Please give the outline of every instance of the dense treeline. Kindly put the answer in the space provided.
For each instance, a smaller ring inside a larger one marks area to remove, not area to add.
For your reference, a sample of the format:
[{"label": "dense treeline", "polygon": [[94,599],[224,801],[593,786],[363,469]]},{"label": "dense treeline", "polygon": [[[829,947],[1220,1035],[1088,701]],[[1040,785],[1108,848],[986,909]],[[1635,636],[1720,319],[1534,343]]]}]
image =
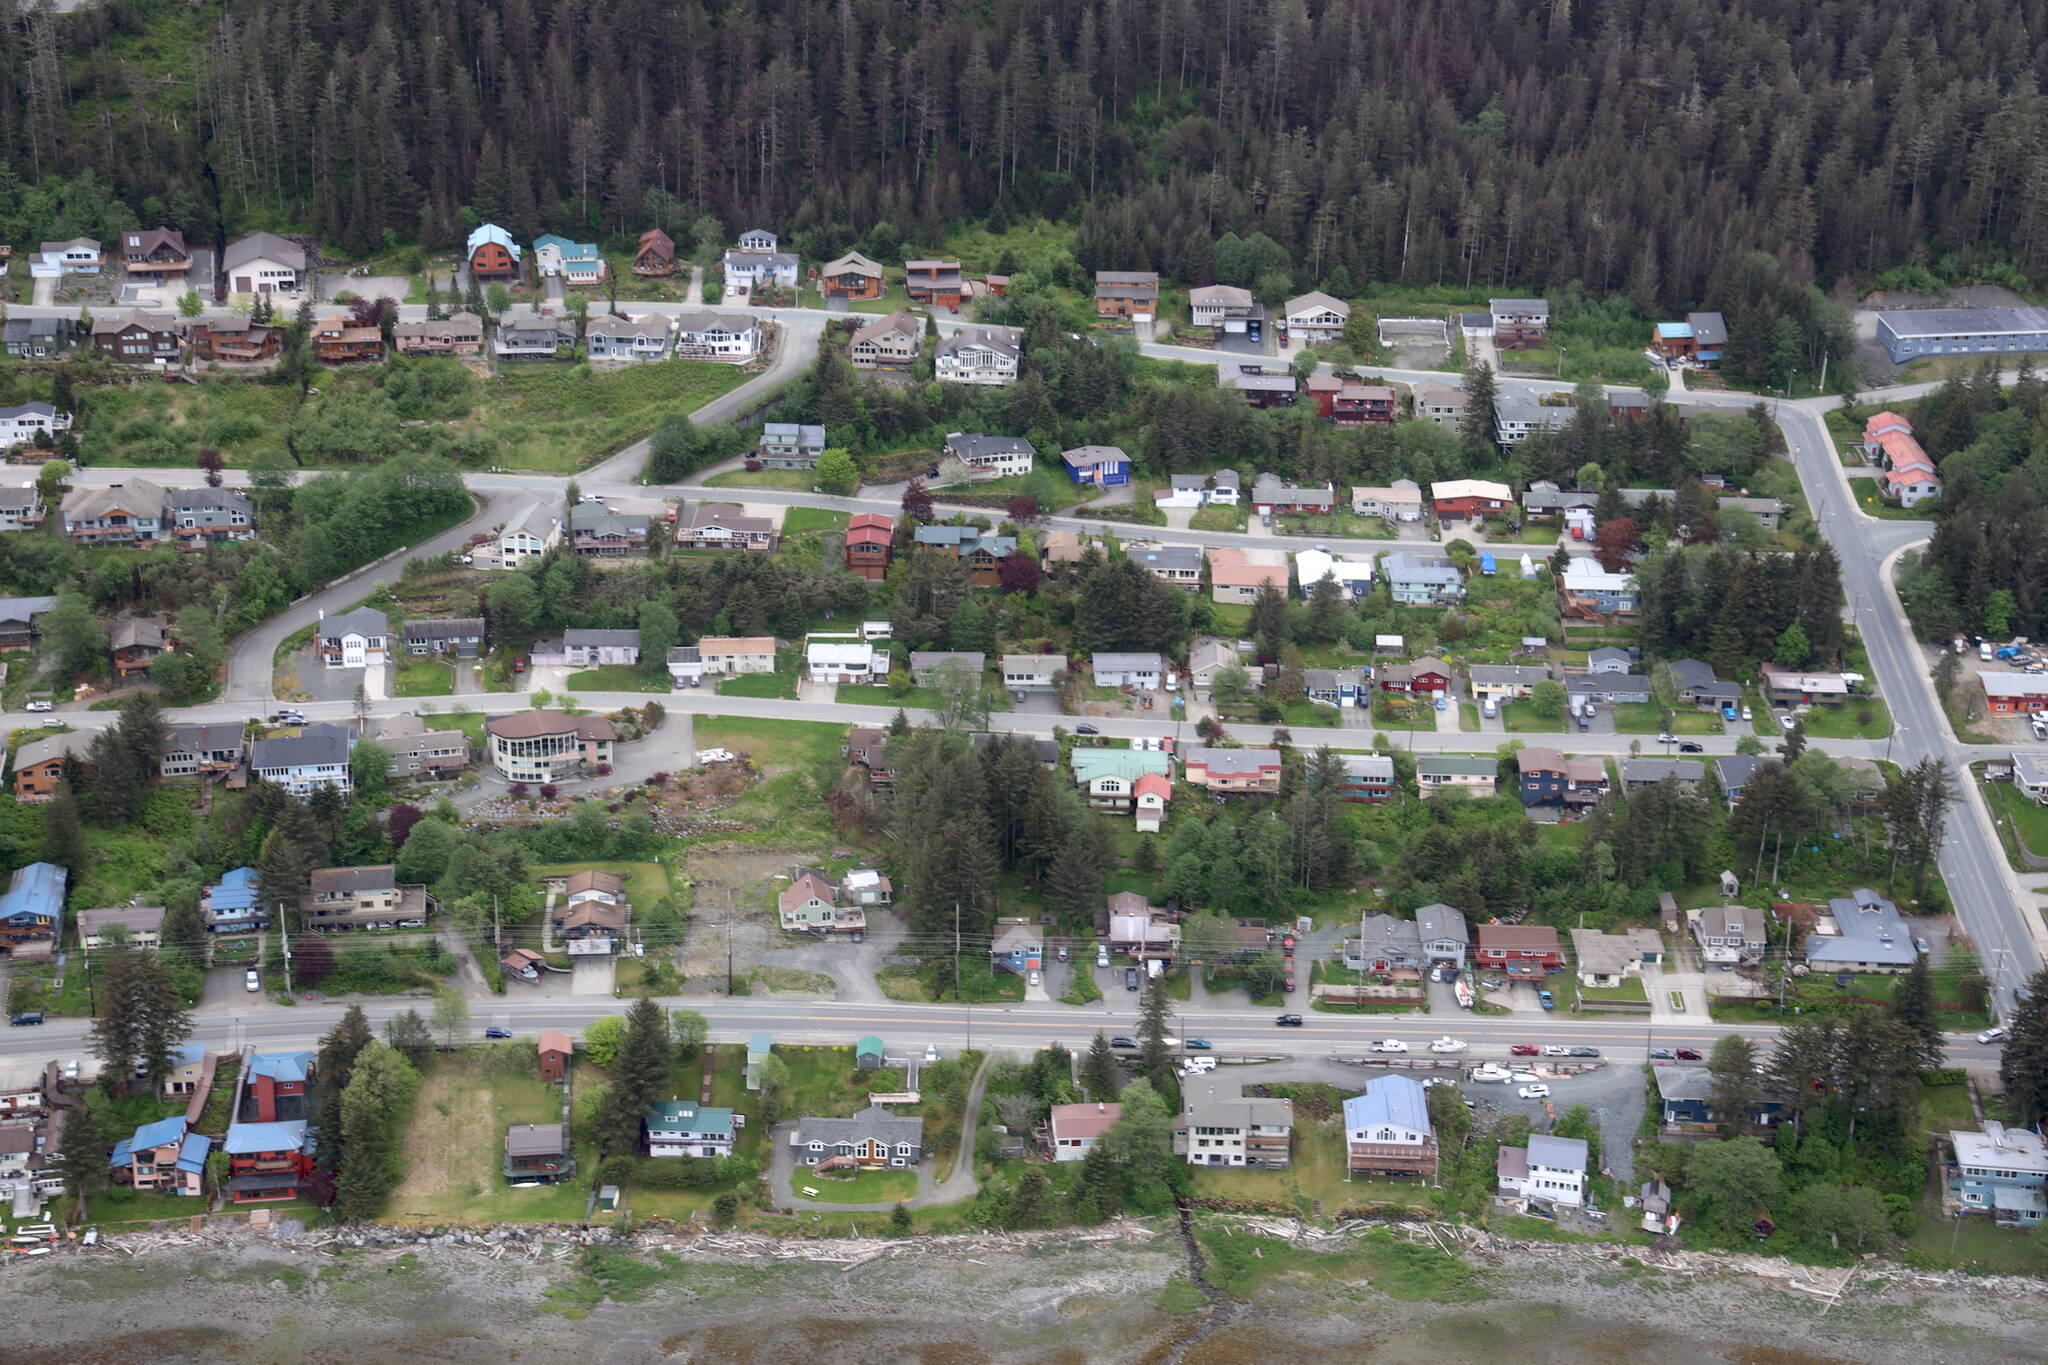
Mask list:
[{"label": "dense treeline", "polygon": [[1720,677],[1751,677],[1754,663],[1774,660],[1792,668],[1816,658],[1837,661],[1847,640],[1839,613],[1842,596],[1840,564],[1831,547],[1824,544],[1788,555],[1745,551],[1726,545],[1655,548],[1633,567],[1641,592],[1643,647],[1657,658],[1699,657],[1713,666]]},{"label": "dense treeline", "polygon": [[[2037,65],[2048,0],[1718,5],[1355,0],[1011,0],[951,10],[877,0],[602,0],[568,8],[511,0],[334,6],[317,0],[225,4],[202,46],[177,39],[169,0],[113,0],[64,16],[24,11],[0,29],[0,157],[31,185],[90,172],[138,212],[208,238],[215,227],[302,226],[357,251],[397,238],[449,244],[477,217],[503,221],[524,239],[545,227],[624,237],[653,222],[678,232],[700,214],[785,227],[808,258],[860,244],[889,254],[964,217],[1079,213],[1084,267],[1161,268],[1189,281],[1254,270],[1348,287],[1371,282],[1552,285],[1574,280],[1663,309],[1709,298],[1746,253],[1776,254],[1801,278],[1881,270],[1900,263],[2048,265],[2048,167]],[[67,204],[7,184],[0,198],[42,215],[22,240],[65,235]],[[190,82],[149,84],[143,54]]]}]

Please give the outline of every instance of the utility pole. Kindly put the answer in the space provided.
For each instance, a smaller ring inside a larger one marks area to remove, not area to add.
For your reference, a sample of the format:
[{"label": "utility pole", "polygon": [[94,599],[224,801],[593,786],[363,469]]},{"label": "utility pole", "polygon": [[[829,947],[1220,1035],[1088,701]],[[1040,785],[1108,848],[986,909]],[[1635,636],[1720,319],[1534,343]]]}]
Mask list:
[{"label": "utility pole", "polygon": [[727,895],[726,933],[728,944],[728,997],[733,996],[734,978],[734,951],[732,923],[733,900],[731,887],[728,887]]},{"label": "utility pole", "polygon": [[291,955],[284,903],[280,901],[277,906],[278,923],[281,935],[282,949],[281,955],[286,981],[286,994],[293,994],[290,959]]}]

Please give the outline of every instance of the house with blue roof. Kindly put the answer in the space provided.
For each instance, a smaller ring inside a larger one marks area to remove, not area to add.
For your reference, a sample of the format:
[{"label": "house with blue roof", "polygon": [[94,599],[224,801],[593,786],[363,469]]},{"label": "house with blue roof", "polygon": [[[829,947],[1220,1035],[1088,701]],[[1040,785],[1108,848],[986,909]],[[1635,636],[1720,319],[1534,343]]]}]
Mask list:
[{"label": "house with blue roof", "polygon": [[1347,1169],[1352,1174],[1389,1175],[1433,1179],[1439,1170],[1438,1144],[1428,1110],[1427,1090],[1417,1081],[1405,1075],[1391,1074],[1369,1081],[1363,1093],[1345,1100],[1344,1115],[1348,1154]]},{"label": "house with blue roof", "polygon": [[606,264],[595,243],[576,243],[555,234],[543,234],[534,241],[536,263],[542,276],[559,275],[569,284],[592,285],[603,282],[606,270]]},{"label": "house with blue roof", "polygon": [[202,893],[200,907],[209,932],[219,934],[232,934],[254,932],[268,927],[269,917],[266,906],[261,902],[255,868],[246,866],[227,871],[220,883],[206,887]]},{"label": "house with blue roof", "polygon": [[116,1183],[140,1189],[194,1196],[203,1194],[205,1165],[212,1139],[189,1131],[185,1116],[175,1115],[138,1127],[133,1134],[115,1145],[110,1158],[110,1170]]},{"label": "house with blue roof", "polygon": [[62,929],[63,904],[68,877],[67,869],[54,863],[36,862],[13,871],[6,893],[0,896],[0,957],[46,957],[52,954]]},{"label": "house with blue roof", "polygon": [[518,279],[523,251],[507,230],[494,224],[482,224],[472,231],[466,240],[465,258],[472,277],[480,282]]},{"label": "house with blue roof", "polygon": [[297,1198],[301,1179],[312,1170],[307,1122],[296,1120],[290,1121],[231,1123],[223,1145],[229,1157],[229,1176],[226,1189],[229,1202],[239,1204],[288,1201]]}]

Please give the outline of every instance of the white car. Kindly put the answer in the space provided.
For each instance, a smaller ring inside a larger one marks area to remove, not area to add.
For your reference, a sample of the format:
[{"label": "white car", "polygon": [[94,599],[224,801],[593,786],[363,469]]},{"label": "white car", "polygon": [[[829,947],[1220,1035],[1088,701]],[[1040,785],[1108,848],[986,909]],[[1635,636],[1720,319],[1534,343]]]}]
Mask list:
[{"label": "white car", "polygon": [[1028,983],[1031,987],[1037,987],[1041,985],[1041,973],[1038,969],[1033,969],[1029,972]]},{"label": "white car", "polygon": [[53,702],[47,699],[31,700],[26,705],[26,711],[33,713],[53,711]]},{"label": "white car", "polygon": [[1401,1040],[1389,1039],[1376,1042],[1371,1045],[1373,1051],[1383,1053],[1406,1053],[1410,1050],[1408,1044]]},{"label": "white car", "polygon": [[1779,718],[1781,726],[1785,731],[1790,731],[1794,728],[1795,722],[1795,718],[1790,714],[1786,714]]},{"label": "white car", "polygon": [[1566,1057],[1571,1055],[1569,1047],[1560,1045],[1545,1045],[1542,1049],[1542,1056]]},{"label": "white car", "polygon": [[1752,708],[1745,704],[1741,709],[1741,720],[1746,723],[1753,720]]},{"label": "white car", "polygon": [[251,992],[260,991],[261,987],[258,969],[252,968],[247,970],[245,977],[245,990]]},{"label": "white car", "polygon": [[1539,1083],[1520,1086],[1518,1092],[1519,1096],[1526,1099],[1548,1098],[1551,1092],[1548,1085]]},{"label": "white car", "polygon": [[2006,1037],[2007,1031],[2004,1026],[1994,1026],[1977,1034],[1977,1041],[1981,1044],[1988,1044],[1999,1041]]},{"label": "white car", "polygon": [[1098,969],[1107,968],[1111,965],[1107,946],[1099,946],[1096,958],[1096,965]]},{"label": "white car", "polygon": [[722,747],[699,751],[695,754],[698,766],[704,766],[716,763],[723,763],[735,761],[735,755],[730,751]]},{"label": "white car", "polygon": [[1430,1052],[1435,1053],[1458,1053],[1466,1050],[1468,1045],[1464,1040],[1448,1037],[1444,1037],[1436,1040],[1430,1044]]}]

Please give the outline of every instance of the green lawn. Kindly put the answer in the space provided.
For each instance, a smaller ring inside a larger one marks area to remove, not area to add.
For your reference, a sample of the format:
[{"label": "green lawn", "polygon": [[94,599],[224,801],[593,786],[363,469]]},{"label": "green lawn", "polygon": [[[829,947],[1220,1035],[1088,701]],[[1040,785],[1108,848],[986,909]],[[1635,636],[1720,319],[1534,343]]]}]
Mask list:
[{"label": "green lawn", "polygon": [[613,692],[669,692],[670,681],[664,669],[659,675],[641,667],[615,664],[601,666],[571,674],[567,685],[580,691]]},{"label": "green lawn", "polygon": [[1194,513],[1190,522],[1190,528],[1203,531],[1242,532],[1246,527],[1246,508],[1223,505],[1210,505],[1201,508]]},{"label": "green lawn", "polygon": [[1506,703],[1502,710],[1504,724],[1510,732],[1525,733],[1555,733],[1567,729],[1572,722],[1562,717],[1553,718],[1539,714],[1534,703],[1528,700],[1517,700]]},{"label": "green lawn", "polygon": [[900,1202],[916,1195],[919,1178],[913,1169],[883,1169],[863,1170],[850,1177],[834,1173],[821,1174],[807,1168],[800,1168],[791,1175],[789,1194],[800,1204],[809,1201],[805,1188],[817,1189],[817,1202],[830,1203],[867,1203]]},{"label": "green lawn", "polygon": [[[705,487],[761,488],[811,492],[818,490],[816,471],[771,469],[752,471],[742,469],[721,473],[704,480]],[[840,514],[843,523],[845,514]]]},{"label": "green lawn", "polygon": [[440,659],[432,657],[417,658],[408,655],[399,657],[394,661],[392,694],[399,697],[437,696],[450,694],[453,689],[453,671],[451,665]]},{"label": "green lawn", "polygon": [[541,1081],[530,1069],[496,1069],[480,1058],[459,1056],[437,1060],[424,1076],[403,1147],[404,1177],[387,1205],[387,1217],[402,1222],[582,1221],[596,1152],[583,1143],[575,1149],[577,1175],[556,1185],[514,1190],[505,1179],[500,1166],[506,1129],[513,1124],[560,1122],[562,1104],[560,1088]]},{"label": "green lawn", "polygon": [[1881,698],[1860,695],[1838,706],[1815,706],[1803,712],[1808,738],[1884,738],[1892,732],[1892,722],[1888,708]]},{"label": "green lawn", "polygon": [[857,1066],[853,1047],[804,1046],[776,1044],[772,1051],[788,1068],[789,1082],[785,1107],[789,1112],[824,1117],[849,1117],[868,1105],[870,1093],[902,1091],[906,1075],[901,1067],[885,1067],[866,1071]]},{"label": "green lawn", "polygon": [[[1938,1197],[1931,1188],[1915,1206],[1917,1218],[1914,1232],[1906,1239],[1909,1250],[1934,1265],[1961,1267],[1982,1273],[2039,1276],[2048,1273],[2048,1243],[2037,1234],[2014,1228],[2000,1228],[1981,1215],[1952,1220],[1943,1217]],[[1933,1178],[1940,1179],[1938,1168]]]},{"label": "green lawn", "polygon": [[771,673],[751,673],[722,678],[716,685],[716,695],[727,696],[793,700],[797,697],[797,677],[793,672],[780,671]]},{"label": "green lawn", "polygon": [[570,474],[648,435],[669,414],[686,414],[749,380],[743,367],[704,361],[672,360],[601,372],[584,363],[510,366],[487,383],[474,422],[499,443],[494,462],[514,468]]},{"label": "green lawn", "polygon": [[1609,1001],[1649,1003],[1643,981],[1637,978],[1625,978],[1617,987],[1604,988],[1579,987],[1577,993],[1582,1004],[1596,1008],[1599,1001]]},{"label": "green lawn", "polygon": [[2016,836],[2027,850],[2039,856],[2048,857],[2048,807],[2034,802],[2015,784],[2008,782],[1979,784],[2000,829],[2001,839],[2016,870],[2029,871],[2012,852],[2012,841]]},{"label": "green lawn", "polygon": [[813,768],[839,760],[844,754],[847,727],[835,723],[775,720],[725,716],[699,716],[695,722],[695,738],[700,748],[723,747],[748,755],[763,771],[801,766]]},{"label": "green lawn", "polygon": [[787,537],[822,531],[843,531],[848,524],[849,514],[843,511],[806,507],[793,507],[786,509],[782,529],[783,535]]},{"label": "green lawn", "polygon": [[1196,1194],[1223,1198],[1273,1200],[1292,1204],[1304,1217],[1331,1219],[1343,1208],[1377,1202],[1427,1206],[1429,1190],[1426,1184],[1367,1178],[1348,1179],[1344,1136],[1340,1119],[1307,1119],[1297,1116],[1291,1166],[1283,1171],[1196,1167],[1190,1172]]},{"label": "green lawn", "polygon": [[[1627,703],[1612,707],[1617,732],[1633,734],[1655,734],[1663,732],[1664,712],[1653,703]],[[1690,735],[1710,735],[1722,733],[1722,724],[1717,714],[1680,708],[1671,715],[1670,733]]]},{"label": "green lawn", "polygon": [[425,728],[441,730],[461,730],[474,748],[481,750],[484,746],[484,729],[485,719],[480,713],[464,711],[440,714],[422,713],[420,718]]},{"label": "green lawn", "polygon": [[533,877],[569,876],[582,871],[605,871],[619,875],[623,881],[623,891],[631,905],[642,907],[649,906],[669,893],[669,883],[662,864],[650,861],[639,862],[589,861],[538,865],[532,868]]},{"label": "green lawn", "polygon": [[1872,518],[1907,521],[1932,521],[1933,503],[1924,503],[1912,509],[1889,502],[1882,496],[1877,478],[1851,476],[1848,481],[1852,496],[1859,510]]}]

